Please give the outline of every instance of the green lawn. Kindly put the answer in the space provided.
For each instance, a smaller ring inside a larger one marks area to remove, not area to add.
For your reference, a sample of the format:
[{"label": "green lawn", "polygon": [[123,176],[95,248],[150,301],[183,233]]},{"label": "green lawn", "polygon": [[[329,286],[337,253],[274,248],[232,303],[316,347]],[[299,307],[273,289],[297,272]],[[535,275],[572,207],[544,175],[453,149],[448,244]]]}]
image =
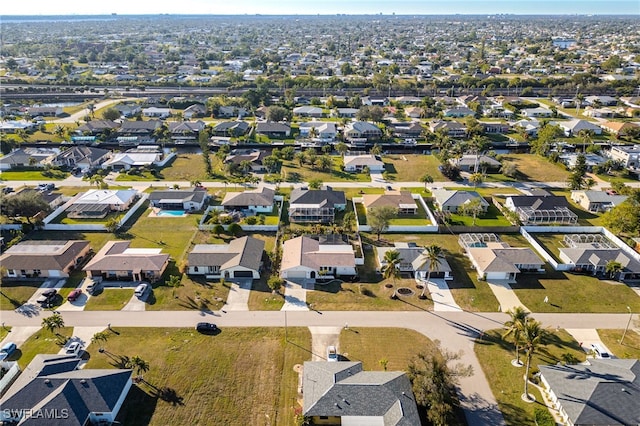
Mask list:
[{"label": "green lawn", "polygon": [[616,357],[621,358],[640,359],[640,334],[630,328],[626,333],[622,344],[619,343],[625,330],[619,329],[597,329],[598,333],[602,341],[605,345]]},{"label": "green lawn", "polygon": [[395,226],[424,226],[432,224],[428,217],[426,212],[421,203],[418,202],[418,211],[416,215],[403,215],[396,218],[391,219],[390,225]]},{"label": "green lawn", "polygon": [[601,215],[589,212],[582,209],[579,205],[572,201],[570,197],[572,193],[568,190],[555,190],[551,191],[554,195],[563,196],[568,200],[570,210],[575,213],[578,217],[578,224],[582,226],[601,226]]},{"label": "green lawn", "polygon": [[30,283],[19,281],[8,281],[4,280],[0,287],[0,310],[13,310],[26,303],[31,296],[32,296],[42,283],[41,281]]},{"label": "green lawn", "polygon": [[313,168],[307,164],[301,166],[295,161],[284,160],[280,171],[284,181],[289,182],[308,182],[315,179],[318,179],[323,182],[370,182],[369,175],[362,173],[350,173],[342,170],[343,163],[341,158],[337,156],[332,156],[333,164],[331,170],[327,171],[323,171]]},{"label": "green lawn", "polygon": [[8,335],[11,330],[11,327],[7,326],[3,326],[5,327],[0,327],[0,341],[4,340],[4,338]]},{"label": "green lawn", "polygon": [[210,156],[214,177],[207,176],[203,158],[201,154],[179,154],[170,164],[160,170],[155,176],[148,172],[140,175],[130,175],[126,173],[121,173],[117,176],[116,181],[160,181],[164,180],[173,181],[187,181],[189,182],[197,180],[202,182],[207,181],[225,181],[225,176],[224,165],[218,157],[212,154]]},{"label": "green lawn", "polygon": [[[483,340],[477,340],[474,349],[494,395],[507,424],[515,426],[534,425],[534,408],[544,408],[541,395],[533,385],[529,385],[529,393],[535,396],[537,403],[526,403],[520,398],[524,391],[524,367],[514,367],[510,361],[515,358],[514,349],[511,343],[505,342],[501,337],[505,330],[500,329],[485,331]],[[534,355],[532,361],[531,374],[536,373],[538,365],[552,365],[562,361],[562,354],[569,353],[581,361],[586,360],[586,355],[577,342],[564,330],[559,330],[551,333]]]},{"label": "green lawn", "polygon": [[502,157],[504,160],[515,163],[520,176],[520,180],[539,182],[564,182],[568,179],[569,173],[562,164],[555,164],[550,162],[544,157],[533,154],[509,154]]},{"label": "green lawn", "polygon": [[[284,329],[272,328],[224,328],[219,335],[211,336],[198,334],[191,329],[157,328],[117,328],[119,335],[113,335],[105,344],[105,352],[101,354],[90,346],[92,356],[86,368],[112,368],[119,365],[123,358],[138,355],[150,363],[150,370],[143,375],[146,384],[134,385],[121,410],[117,420],[124,424],[175,425],[200,424],[205,418],[207,424],[244,424],[291,425],[294,421],[297,393],[298,375],[292,367],[311,358],[311,336],[307,328],[288,328],[286,342]],[[162,388],[169,389],[174,398],[158,398],[157,390]]]},{"label": "green lawn", "polygon": [[280,289],[280,293],[273,294],[270,288],[268,287],[267,282],[268,277],[266,273],[263,273],[261,279],[253,283],[248,302],[249,310],[268,311],[279,311],[282,307],[284,303],[284,296],[283,298],[284,289]]},{"label": "green lawn", "polygon": [[400,182],[419,182],[422,176],[426,174],[430,174],[435,181],[450,181],[439,171],[440,162],[434,155],[408,154],[406,155],[386,155],[382,157],[386,170],[390,175],[393,181]]},{"label": "green lawn", "polygon": [[9,181],[10,180],[25,181],[32,180],[36,181],[49,180],[61,180],[67,178],[70,173],[57,170],[52,170],[53,175],[49,177],[43,175],[42,171],[34,171],[30,170],[28,171],[2,171],[0,174],[0,179]]},{"label": "green lawn", "polygon": [[135,222],[124,237],[132,239],[131,248],[162,248],[162,253],[168,253],[175,260],[179,262],[182,258],[187,248],[197,229],[196,226],[199,218],[193,215],[189,215],[182,217],[149,217],[150,209],[147,209]]},{"label": "green lawn", "polygon": [[434,343],[423,335],[413,330],[393,328],[352,328],[343,329],[340,335],[339,353],[351,361],[361,361],[365,371],[379,371],[383,370],[380,360],[384,359],[388,360],[387,371],[406,371],[409,364],[416,354],[422,351],[427,352],[435,348]]},{"label": "green lawn", "polygon": [[[600,313],[627,312],[626,306],[630,306],[634,312],[640,311],[640,297],[626,285],[611,280],[600,280],[588,275],[581,275],[558,271],[546,266],[546,274],[522,274],[517,277],[517,284],[510,285],[524,305],[534,312],[568,313],[573,312]],[[549,298],[549,303],[544,303],[545,296]]]},{"label": "green lawn", "polygon": [[30,363],[37,354],[57,354],[64,344],[67,338],[71,337],[73,331],[73,327],[65,327],[55,331],[60,335],[54,334],[43,328],[30,337],[25,342],[20,348],[9,357],[9,360],[18,360],[19,367],[23,370]]},{"label": "green lawn", "polygon": [[487,213],[476,217],[475,224],[472,216],[467,216],[460,214],[451,214],[451,225],[472,226],[477,226],[479,227],[484,226],[488,227],[493,226],[510,226],[512,225],[501,213],[496,206],[492,204],[488,206]]},{"label": "green lawn", "polygon": [[85,306],[84,310],[89,311],[120,310],[128,303],[133,296],[134,290],[133,288],[104,288],[99,294],[90,297]]}]

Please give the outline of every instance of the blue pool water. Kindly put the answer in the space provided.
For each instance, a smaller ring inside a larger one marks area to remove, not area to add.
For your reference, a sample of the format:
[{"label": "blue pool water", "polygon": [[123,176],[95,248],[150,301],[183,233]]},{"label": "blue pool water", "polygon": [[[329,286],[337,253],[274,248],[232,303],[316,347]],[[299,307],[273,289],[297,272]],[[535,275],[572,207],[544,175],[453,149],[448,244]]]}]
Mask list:
[{"label": "blue pool water", "polygon": [[157,216],[162,217],[171,216],[176,217],[180,217],[185,215],[185,211],[183,210],[160,210],[157,214]]}]

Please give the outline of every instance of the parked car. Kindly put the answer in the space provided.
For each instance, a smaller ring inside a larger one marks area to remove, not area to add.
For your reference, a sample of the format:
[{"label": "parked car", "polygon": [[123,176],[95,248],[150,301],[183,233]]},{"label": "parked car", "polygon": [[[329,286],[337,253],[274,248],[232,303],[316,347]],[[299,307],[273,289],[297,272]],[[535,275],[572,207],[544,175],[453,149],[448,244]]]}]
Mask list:
[{"label": "parked car", "polygon": [[82,347],[80,343],[78,342],[73,342],[66,348],[65,353],[68,355],[77,355],[79,354]]},{"label": "parked car", "polygon": [[327,361],[330,362],[334,362],[338,361],[338,357],[337,348],[334,346],[329,346],[327,349]]},{"label": "parked car", "polygon": [[196,326],[196,330],[201,333],[208,334],[215,333],[218,329],[216,325],[216,324],[205,322],[199,322]]},{"label": "parked car", "polygon": [[146,283],[141,283],[136,287],[134,292],[135,296],[139,298],[143,296],[147,292],[148,286],[148,284]]},{"label": "parked car", "polygon": [[0,361],[3,361],[8,357],[17,349],[17,345],[13,342],[9,342],[0,348]]},{"label": "parked car", "polygon": [[73,301],[77,300],[80,295],[82,294],[82,290],[80,288],[76,288],[70,292],[67,298],[68,301]]},{"label": "parked car", "polygon": [[57,294],[57,290],[55,289],[46,289],[36,300],[37,303],[47,307],[51,305],[55,299]]},{"label": "parked car", "polygon": [[3,187],[2,189],[2,193],[4,194],[8,194],[14,192],[14,188],[10,187]]},{"label": "parked car", "polygon": [[101,283],[93,281],[95,282],[93,282],[87,286],[87,290],[86,288],[88,294],[93,295],[97,294],[102,288],[102,287]]},{"label": "parked car", "polygon": [[601,346],[597,344],[591,344],[591,348],[594,354],[595,358],[602,359],[610,359],[611,355]]}]

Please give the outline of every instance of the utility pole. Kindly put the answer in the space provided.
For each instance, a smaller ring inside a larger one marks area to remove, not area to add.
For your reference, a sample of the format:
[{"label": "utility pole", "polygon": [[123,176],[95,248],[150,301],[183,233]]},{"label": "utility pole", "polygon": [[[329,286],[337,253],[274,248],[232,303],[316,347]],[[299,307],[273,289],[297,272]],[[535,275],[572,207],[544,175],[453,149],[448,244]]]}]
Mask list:
[{"label": "utility pole", "polygon": [[626,326],[621,339],[619,343],[622,345],[627,332],[631,322],[633,314],[630,307],[628,306],[626,307],[629,313],[629,318]]}]

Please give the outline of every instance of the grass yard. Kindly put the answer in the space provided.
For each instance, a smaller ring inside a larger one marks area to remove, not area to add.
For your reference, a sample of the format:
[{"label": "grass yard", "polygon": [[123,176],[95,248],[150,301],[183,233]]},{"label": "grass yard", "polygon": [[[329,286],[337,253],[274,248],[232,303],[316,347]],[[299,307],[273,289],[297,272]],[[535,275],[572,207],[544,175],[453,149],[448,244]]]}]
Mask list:
[{"label": "grass yard", "polygon": [[629,329],[624,337],[623,344],[619,343],[625,330],[619,329],[597,329],[598,333],[602,341],[609,350],[618,358],[640,359],[640,334],[636,331]]},{"label": "grass yard", "polygon": [[[206,418],[206,423],[217,424],[292,425],[294,421],[297,393],[298,375],[292,367],[311,358],[311,336],[307,328],[288,328],[288,343],[283,328],[229,328],[214,336],[201,335],[190,329],[160,328],[118,328],[119,335],[112,336],[104,346],[106,350],[101,354],[89,347],[93,354],[86,368],[112,368],[120,365],[124,357],[139,356],[149,362],[151,368],[144,376],[145,383],[133,386],[117,418],[123,424],[176,425],[199,424]],[[170,398],[158,396],[158,389],[169,390]]]},{"label": "grass yard", "polygon": [[[529,393],[535,396],[536,403],[526,403],[521,399],[524,389],[524,367],[514,367],[510,361],[515,358],[513,344],[504,341],[501,337],[505,330],[501,329],[485,331],[483,340],[477,340],[474,349],[486,377],[490,378],[489,383],[507,425],[519,426],[534,425],[534,408],[544,408],[541,395],[534,385],[529,384]],[[577,342],[564,330],[552,332],[533,356],[531,367],[532,374],[538,370],[537,365],[552,365],[562,361],[562,354],[570,354],[582,361],[586,360],[586,355]]]},{"label": "grass yard", "polygon": [[451,225],[487,227],[493,226],[498,227],[502,227],[513,226],[501,213],[495,205],[490,204],[485,214],[476,217],[475,224],[472,216],[467,216],[460,214],[451,214]]},{"label": "grass yard", "polygon": [[25,181],[32,180],[36,181],[51,180],[62,180],[68,177],[70,173],[57,170],[51,170],[52,175],[48,177],[44,175],[42,171],[28,170],[24,171],[2,171],[0,174],[0,179],[8,181]]},{"label": "grass yard", "polygon": [[231,284],[230,282],[222,283],[216,280],[207,280],[203,277],[191,277],[185,274],[181,278],[181,286],[175,289],[166,285],[159,285],[154,287],[152,296],[148,299],[148,303],[146,309],[150,311],[157,310],[200,310],[207,311],[220,310],[226,302]]},{"label": "grass yard", "polygon": [[353,173],[342,171],[342,159],[336,156],[332,156],[333,164],[329,171],[324,171],[313,169],[307,164],[301,166],[295,161],[284,160],[281,169],[281,174],[285,182],[308,182],[315,179],[319,179],[323,182],[370,182],[370,178],[368,174],[362,173]]},{"label": "grass yard", "polygon": [[31,296],[32,296],[42,283],[41,281],[31,283],[19,281],[10,281],[4,280],[0,287],[0,310],[13,310],[26,303]]},{"label": "grass yard", "polygon": [[384,359],[388,360],[387,371],[406,371],[411,360],[421,351],[426,352],[435,348],[435,344],[425,336],[413,330],[393,328],[352,328],[343,329],[340,335],[340,343],[338,349],[341,355],[351,361],[362,361],[365,371],[383,371],[380,360]]},{"label": "grass yard", "polygon": [[390,225],[395,226],[421,226],[432,225],[426,212],[421,203],[417,202],[418,210],[416,215],[404,215],[391,219]]},{"label": "grass yard", "polygon": [[[634,312],[640,311],[640,297],[630,288],[624,284],[608,280],[601,280],[588,275],[581,275],[554,270],[546,265],[546,274],[522,274],[517,277],[517,284],[511,285],[521,302],[534,312],[568,313],[573,312],[596,313],[620,313],[627,312],[626,306],[630,306]],[[549,303],[544,303],[545,296],[549,298]]]},{"label": "grass yard", "polygon": [[440,162],[434,155],[408,154],[406,155],[386,155],[382,157],[386,170],[390,175],[392,180],[398,182],[419,182],[422,177],[426,174],[431,175],[435,181],[450,181],[439,171]]},{"label": "grass yard", "polygon": [[266,311],[279,311],[282,307],[284,303],[284,289],[281,289],[280,293],[273,294],[267,283],[268,275],[264,273],[259,281],[253,281],[252,290],[249,295],[249,299],[248,304],[249,310]]},{"label": "grass yard", "polygon": [[[470,261],[464,254],[457,241],[458,235],[432,234],[384,234],[382,243],[377,243],[375,235],[362,233],[363,244],[369,243],[378,245],[389,244],[393,242],[414,242],[420,246],[435,244],[444,249],[446,253],[446,258],[452,269],[453,280],[447,282],[457,303],[462,309],[470,311],[496,311],[499,304],[486,282],[478,280]],[[513,237],[505,235],[504,241],[514,245],[520,235]]]},{"label": "grass yard", "polygon": [[571,200],[571,195],[570,191],[566,190],[555,190],[551,191],[554,195],[563,196],[567,199],[569,206],[570,210],[578,216],[578,225],[585,226],[601,226],[601,215],[589,212],[584,210],[577,204]]},{"label": "grass yard", "polygon": [[519,180],[543,182],[564,182],[568,179],[569,173],[562,164],[555,164],[548,161],[543,157],[533,154],[509,154],[502,157],[504,160],[515,163],[521,179]]},{"label": "grass yard", "polygon": [[11,327],[5,326],[4,327],[0,327],[0,341],[4,340],[11,330]]},{"label": "grass yard", "polygon": [[30,363],[37,354],[57,354],[64,344],[67,338],[71,337],[73,331],[73,327],[64,327],[55,331],[60,335],[57,335],[45,329],[41,329],[29,338],[25,342],[16,352],[9,357],[9,360],[17,360],[19,365],[22,370]]},{"label": "grass yard", "polygon": [[134,292],[134,288],[104,288],[99,294],[89,297],[84,309],[86,311],[121,310],[130,300],[133,296]]},{"label": "grass yard", "polygon": [[179,262],[185,253],[191,240],[196,232],[198,217],[194,215],[189,215],[182,217],[149,217],[150,209],[146,209],[124,236],[126,239],[132,239],[131,248],[163,248],[162,253],[168,253],[175,260]]}]

